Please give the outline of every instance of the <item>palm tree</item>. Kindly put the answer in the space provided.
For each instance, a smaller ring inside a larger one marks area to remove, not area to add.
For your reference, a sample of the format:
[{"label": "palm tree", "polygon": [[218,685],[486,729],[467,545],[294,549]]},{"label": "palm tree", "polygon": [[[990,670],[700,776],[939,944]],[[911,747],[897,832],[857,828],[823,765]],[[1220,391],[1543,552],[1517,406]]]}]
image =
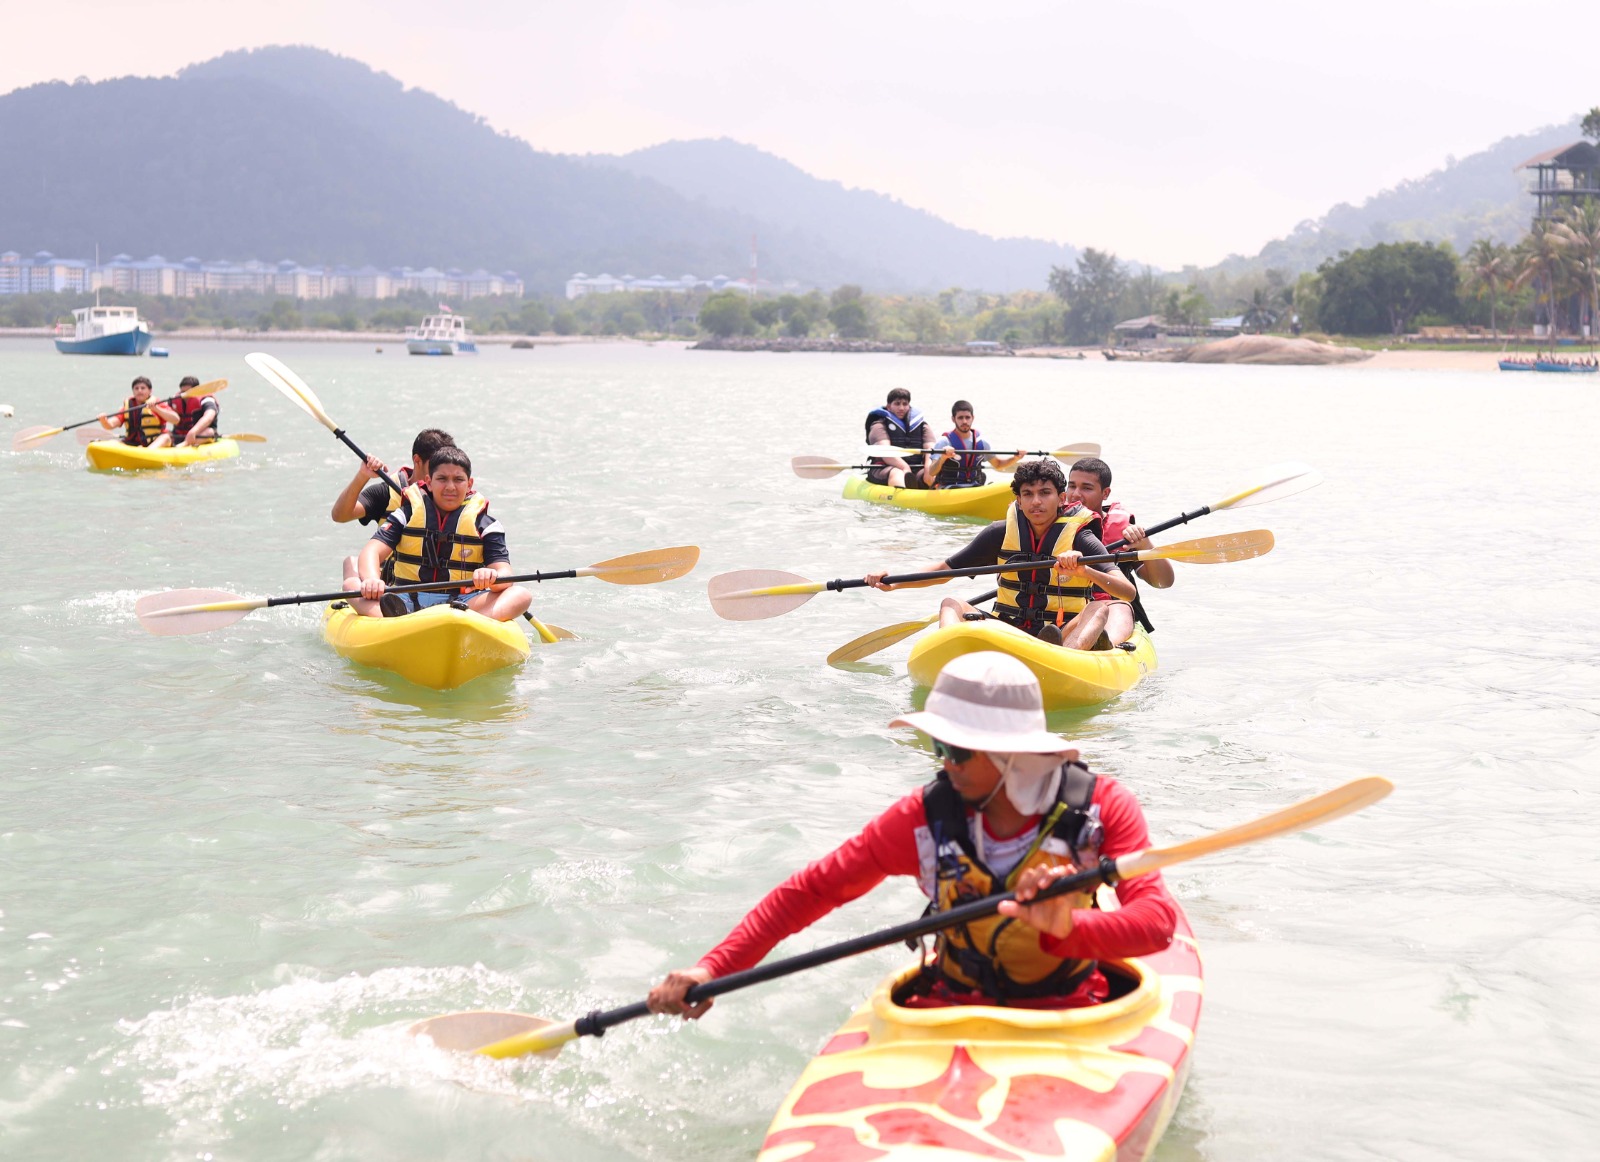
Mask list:
[{"label": "palm tree", "polygon": [[1568,281],[1567,245],[1552,219],[1540,219],[1535,222],[1529,233],[1518,246],[1518,268],[1512,285],[1516,290],[1529,285],[1534,287],[1536,302],[1541,298],[1547,303],[1548,339],[1553,353],[1559,325],[1557,311]]},{"label": "palm tree", "polygon": [[1466,255],[1468,289],[1480,300],[1487,294],[1491,309],[1491,327],[1498,341],[1497,312],[1497,295],[1509,286],[1514,276],[1514,259],[1508,247],[1489,239],[1480,239],[1471,246]]},{"label": "palm tree", "polygon": [[1589,331],[1592,343],[1600,318],[1600,201],[1588,200],[1569,207],[1555,227],[1565,246],[1572,278],[1583,296],[1587,311]]}]

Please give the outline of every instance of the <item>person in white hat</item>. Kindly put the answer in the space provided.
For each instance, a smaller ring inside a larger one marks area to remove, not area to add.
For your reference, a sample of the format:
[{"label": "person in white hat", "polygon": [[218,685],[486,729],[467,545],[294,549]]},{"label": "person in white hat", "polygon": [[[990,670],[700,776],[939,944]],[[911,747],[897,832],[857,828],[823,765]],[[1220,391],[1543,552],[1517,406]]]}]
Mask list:
[{"label": "person in white hat", "polygon": [[[915,727],[929,735],[943,768],[933,781],[895,803],[857,835],[772,890],[725,939],[691,968],[673,971],[648,994],[652,1011],[699,1018],[712,1003],[687,1004],[684,996],[693,985],[757,965],[775,945],[895,874],[915,877],[935,911],[991,893],[1017,889],[1025,899],[1061,874],[1151,846],[1142,811],[1133,794],[1112,777],[1089,774],[1071,745],[1047,730],[1038,681],[1022,662],[994,651],[954,658],[940,674],[923,711],[895,719],[890,725]],[[1117,883],[1118,909],[1100,912],[1089,895],[1067,896],[1043,903],[1003,905],[1003,914],[941,932],[934,959],[900,1002],[917,1007],[977,1003],[1042,1008],[1075,1008],[1108,999],[1111,988],[1097,961],[1155,953],[1171,944],[1177,909],[1158,874]]]}]

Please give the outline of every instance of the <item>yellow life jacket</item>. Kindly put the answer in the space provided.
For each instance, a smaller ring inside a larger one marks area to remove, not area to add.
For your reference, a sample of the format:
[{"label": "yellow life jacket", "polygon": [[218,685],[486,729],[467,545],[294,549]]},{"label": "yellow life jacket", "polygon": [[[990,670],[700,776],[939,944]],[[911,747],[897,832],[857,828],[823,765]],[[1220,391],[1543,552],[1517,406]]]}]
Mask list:
[{"label": "yellow life jacket", "polygon": [[134,397],[130,396],[125,402],[122,415],[125,431],[123,442],[133,446],[148,446],[164,429],[164,423],[149,404],[141,405],[136,403]]},{"label": "yellow life jacket", "polygon": [[[483,541],[477,530],[477,519],[488,507],[488,499],[476,493],[469,495],[461,507],[448,515],[440,511],[430,494],[413,484],[407,487],[400,508],[407,517],[393,556],[395,582],[399,584],[444,580],[470,582],[474,571],[484,564]],[[446,569],[449,576],[440,576]]]},{"label": "yellow life jacket", "polygon": [[[1003,620],[1033,633],[1060,612],[1062,621],[1069,620],[1085,607],[1095,590],[1092,585],[1054,585],[1055,571],[1033,570],[1020,573],[998,574],[995,612]],[[1031,527],[1013,502],[1007,510],[1005,535],[997,564],[1006,564],[1014,560],[1040,560],[1056,556],[1060,540],[1066,540],[1069,549],[1078,530],[1096,519],[1096,514],[1076,504],[1056,519],[1039,547],[1033,547]],[[1027,532],[1025,549],[1024,528]]]},{"label": "yellow life jacket", "polygon": [[[944,776],[924,787],[923,802],[933,842],[936,864],[932,910],[938,912],[1001,891],[1012,890],[1026,867],[1072,864],[1083,870],[1098,864],[1101,833],[1098,807],[1092,804],[1096,776],[1077,763],[1065,766],[1056,804],[1041,822],[1038,836],[1020,862],[1001,880],[978,857],[971,840],[965,805]],[[1094,961],[1065,959],[1048,954],[1040,947],[1040,933],[1023,923],[997,914],[943,930],[938,939],[935,971],[956,991],[975,991],[1003,1005],[1010,999],[1069,995],[1094,968]],[[1076,909],[1095,906],[1092,891],[1067,897]]]}]

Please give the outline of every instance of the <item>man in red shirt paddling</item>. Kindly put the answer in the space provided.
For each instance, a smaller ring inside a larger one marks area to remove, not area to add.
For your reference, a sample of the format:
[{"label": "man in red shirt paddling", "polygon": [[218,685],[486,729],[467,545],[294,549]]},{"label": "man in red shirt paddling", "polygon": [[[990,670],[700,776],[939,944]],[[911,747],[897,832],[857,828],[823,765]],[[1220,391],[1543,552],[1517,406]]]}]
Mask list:
[{"label": "man in red shirt paddling", "polygon": [[[1135,523],[1135,516],[1109,497],[1112,474],[1108,465],[1100,458],[1087,457],[1076,460],[1067,476],[1066,501],[1099,515],[1101,524],[1101,540],[1108,545],[1124,539],[1127,550],[1144,550],[1153,547],[1143,529]],[[1109,603],[1103,632],[1112,646],[1121,645],[1132,637],[1136,618],[1148,630],[1152,629],[1136,590],[1131,601],[1098,589],[1093,596],[1094,601]],[[1175,573],[1171,561],[1158,560],[1122,567],[1131,582],[1134,576],[1155,588],[1168,588],[1174,583]]]},{"label": "man in red shirt paddling", "polygon": [[[936,912],[988,894],[1016,889],[1024,901],[1061,874],[1151,846],[1143,813],[1133,794],[1114,778],[1089,773],[1070,744],[1047,731],[1038,681],[1022,662],[994,651],[956,657],[941,671],[924,711],[895,719],[891,726],[913,726],[929,735],[943,768],[932,782],[902,798],[854,837],[772,890],[722,942],[691,968],[674,970],[648,994],[651,1011],[699,1018],[713,1002],[685,1003],[692,986],[757,965],[775,945],[895,874],[914,877]],[[1050,1009],[1082,1007],[1109,999],[1110,987],[1097,961],[1156,953],[1172,943],[1177,909],[1158,874],[1117,883],[1118,908],[1101,912],[1087,893],[1036,904],[1009,903],[995,916],[941,932],[933,959],[900,1002],[913,1008],[986,1003]]]}]

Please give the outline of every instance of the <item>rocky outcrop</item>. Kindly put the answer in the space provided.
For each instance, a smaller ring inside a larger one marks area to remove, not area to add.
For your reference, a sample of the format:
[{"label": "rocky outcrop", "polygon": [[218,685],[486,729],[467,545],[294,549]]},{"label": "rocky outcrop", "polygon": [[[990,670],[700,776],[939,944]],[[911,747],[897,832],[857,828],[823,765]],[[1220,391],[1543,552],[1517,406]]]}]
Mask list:
[{"label": "rocky outcrop", "polygon": [[1272,335],[1241,335],[1230,338],[1197,345],[1152,352],[1145,356],[1145,361],[1208,364],[1331,365],[1358,362],[1371,358],[1372,353],[1358,348],[1339,346],[1306,339]]}]

